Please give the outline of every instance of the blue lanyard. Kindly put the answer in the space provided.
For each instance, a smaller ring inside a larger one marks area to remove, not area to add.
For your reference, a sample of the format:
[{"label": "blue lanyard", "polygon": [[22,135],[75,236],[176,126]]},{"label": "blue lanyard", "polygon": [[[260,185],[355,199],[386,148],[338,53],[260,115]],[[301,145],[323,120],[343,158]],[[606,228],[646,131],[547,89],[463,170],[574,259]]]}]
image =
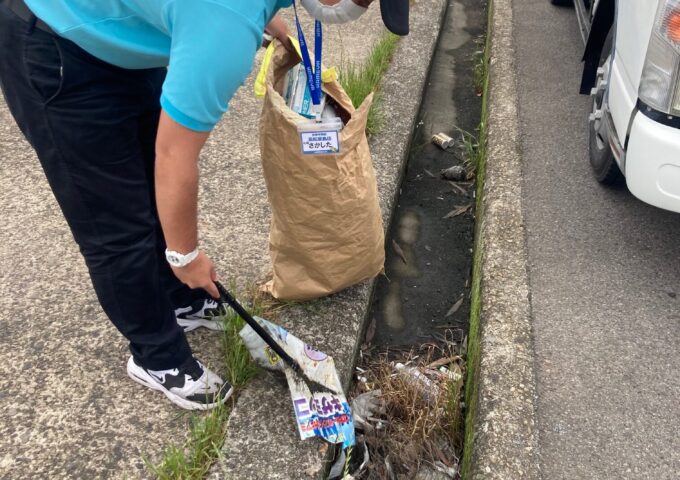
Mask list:
[{"label": "blue lanyard", "polygon": [[320,21],[315,20],[315,63],[313,71],[306,40],[299,21],[295,1],[293,1],[299,43],[304,66],[306,73],[307,80],[313,104],[318,106],[321,102],[321,78],[322,44],[322,26]]}]

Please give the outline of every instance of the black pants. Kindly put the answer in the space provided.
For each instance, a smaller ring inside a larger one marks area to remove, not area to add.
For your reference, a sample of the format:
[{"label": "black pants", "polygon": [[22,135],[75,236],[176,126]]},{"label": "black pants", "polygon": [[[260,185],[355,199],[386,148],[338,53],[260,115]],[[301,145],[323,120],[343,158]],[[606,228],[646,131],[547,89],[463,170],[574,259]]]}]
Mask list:
[{"label": "black pants", "polygon": [[177,367],[192,355],[183,332],[174,319],[173,304],[196,296],[177,280],[164,259],[165,244],[156,210],[154,192],[154,145],[160,109],[159,98],[166,69],[128,70],[115,67],[92,56],[71,42],[35,27],[35,18],[22,19],[0,1],[0,85],[9,108],[19,127],[37,153],[48,181],[84,257],[101,306],[120,332],[129,340],[131,352],[143,366],[153,369],[165,369]]}]

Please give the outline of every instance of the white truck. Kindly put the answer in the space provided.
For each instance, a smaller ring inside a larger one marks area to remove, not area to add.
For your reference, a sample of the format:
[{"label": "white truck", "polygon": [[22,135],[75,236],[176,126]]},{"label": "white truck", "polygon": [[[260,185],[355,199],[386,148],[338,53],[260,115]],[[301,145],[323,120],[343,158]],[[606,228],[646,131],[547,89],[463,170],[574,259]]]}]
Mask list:
[{"label": "white truck", "polygon": [[[680,0],[573,0],[585,46],[581,92],[592,96],[592,109],[588,119],[590,135],[589,150],[590,163],[597,179],[604,184],[614,184],[624,179],[631,193],[646,203],[680,213]],[[570,4],[572,0],[551,0],[553,4]]]}]

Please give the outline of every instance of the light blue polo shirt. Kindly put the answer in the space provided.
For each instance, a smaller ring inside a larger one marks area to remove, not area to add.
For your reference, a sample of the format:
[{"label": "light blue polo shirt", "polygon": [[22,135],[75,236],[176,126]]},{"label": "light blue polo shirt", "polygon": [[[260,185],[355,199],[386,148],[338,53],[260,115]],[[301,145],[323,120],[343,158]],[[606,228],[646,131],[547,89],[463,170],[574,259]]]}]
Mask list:
[{"label": "light blue polo shirt", "polygon": [[168,73],[162,89],[161,106],[177,122],[195,131],[210,131],[228,107],[228,102],[250,72],[255,54],[261,43],[264,27],[279,9],[291,5],[291,0],[25,0],[30,9],[59,35],[72,41],[97,58],[122,68],[137,69],[169,66]]}]

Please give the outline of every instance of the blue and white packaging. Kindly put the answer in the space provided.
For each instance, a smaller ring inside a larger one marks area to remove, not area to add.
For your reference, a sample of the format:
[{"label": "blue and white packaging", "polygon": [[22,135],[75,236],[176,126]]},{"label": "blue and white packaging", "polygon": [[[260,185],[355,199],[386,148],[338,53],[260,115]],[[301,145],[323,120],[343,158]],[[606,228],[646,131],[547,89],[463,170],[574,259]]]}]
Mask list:
[{"label": "blue and white packaging", "polygon": [[327,387],[329,391],[312,393],[304,381],[287,366],[248,324],[240,331],[240,335],[254,360],[262,367],[272,370],[284,371],[289,387],[299,434],[301,439],[319,437],[330,443],[341,445],[343,449],[355,444],[355,431],[350,406],[343,392],[342,386],[332,357],[306,344],[283,328],[259,317],[255,317],[256,321],[265,328],[286,353],[296,360],[310,379]]},{"label": "blue and white packaging", "polygon": [[299,63],[287,73],[283,96],[284,100],[290,109],[299,114],[307,118],[312,119],[316,117],[316,113],[324,110],[326,99],[326,94],[322,91],[320,99],[320,105],[315,108],[313,104],[312,97],[304,67]]}]

